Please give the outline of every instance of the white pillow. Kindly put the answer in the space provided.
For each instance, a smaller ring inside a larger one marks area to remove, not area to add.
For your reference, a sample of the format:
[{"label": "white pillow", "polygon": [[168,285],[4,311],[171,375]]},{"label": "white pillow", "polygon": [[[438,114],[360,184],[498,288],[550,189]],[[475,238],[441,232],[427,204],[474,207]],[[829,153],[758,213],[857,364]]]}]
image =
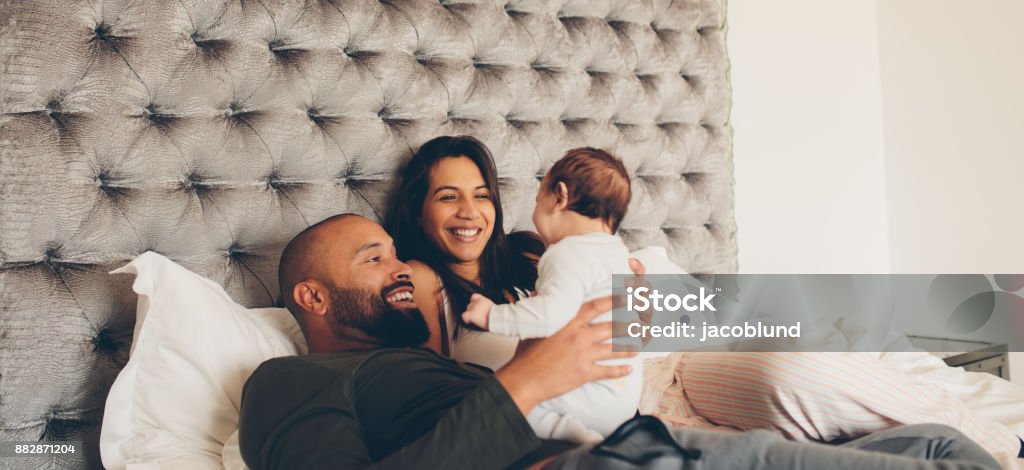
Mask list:
[{"label": "white pillow", "polygon": [[178,265],[157,253],[147,252],[113,273],[136,273],[133,289],[139,296],[136,324],[130,359],[115,381],[107,398],[100,439],[101,458],[105,468],[221,469],[224,444],[237,429],[242,388],[252,371],[261,363],[270,358],[305,353],[305,343],[296,322],[285,309],[247,309],[231,300],[221,286]]}]

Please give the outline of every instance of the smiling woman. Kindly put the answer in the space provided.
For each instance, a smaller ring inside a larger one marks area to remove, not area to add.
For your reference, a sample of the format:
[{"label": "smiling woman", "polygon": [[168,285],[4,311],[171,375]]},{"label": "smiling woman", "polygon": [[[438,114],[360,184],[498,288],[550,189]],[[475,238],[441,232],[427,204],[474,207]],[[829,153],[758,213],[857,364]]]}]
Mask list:
[{"label": "smiling woman", "polygon": [[395,238],[400,258],[409,262],[413,269],[414,299],[431,329],[430,348],[457,359],[473,356],[474,361],[495,368],[510,359],[518,343],[516,339],[462,328],[462,321],[450,313],[464,311],[472,293],[479,293],[498,303],[507,303],[523,293],[533,290],[537,278],[536,261],[544,250],[543,243],[531,232],[504,233],[500,195],[494,162],[487,147],[476,138],[465,136],[453,137],[443,136],[425,143],[416,153],[403,171],[400,185],[389,212],[388,230]]}]

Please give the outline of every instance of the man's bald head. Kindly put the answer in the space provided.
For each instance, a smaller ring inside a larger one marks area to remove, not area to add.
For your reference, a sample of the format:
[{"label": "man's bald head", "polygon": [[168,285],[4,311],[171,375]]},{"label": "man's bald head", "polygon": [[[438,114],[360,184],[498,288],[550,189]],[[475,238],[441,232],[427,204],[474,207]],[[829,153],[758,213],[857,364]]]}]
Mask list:
[{"label": "man's bald head", "polygon": [[283,305],[296,317],[300,317],[301,309],[294,304],[293,292],[296,285],[308,279],[313,279],[330,282],[329,277],[324,271],[325,254],[332,244],[339,242],[339,237],[343,235],[347,222],[354,222],[353,218],[371,222],[358,214],[346,213],[330,217],[307,228],[292,239],[283,251],[279,264],[278,277],[281,297]]}]

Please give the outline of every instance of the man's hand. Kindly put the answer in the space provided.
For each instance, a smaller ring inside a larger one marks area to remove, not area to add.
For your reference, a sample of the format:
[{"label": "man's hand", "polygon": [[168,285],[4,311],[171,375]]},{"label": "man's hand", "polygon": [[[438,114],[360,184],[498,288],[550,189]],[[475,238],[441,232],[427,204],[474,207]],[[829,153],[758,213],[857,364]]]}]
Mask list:
[{"label": "man's hand", "polygon": [[585,303],[580,309],[574,319],[553,335],[540,341],[528,348],[522,349],[513,360],[496,373],[496,377],[508,392],[525,417],[538,403],[573,390],[588,382],[622,377],[632,372],[628,365],[609,366],[599,365],[598,361],[636,357],[636,351],[613,352],[611,343],[603,343],[613,337],[613,323],[590,324],[595,318],[612,309],[612,297],[605,297]]},{"label": "man's hand", "polygon": [[494,304],[490,299],[482,295],[474,293],[471,297],[470,301],[467,306],[467,310],[462,315],[462,319],[465,323],[477,326],[485,331],[489,331],[489,317],[490,311]]},{"label": "man's hand", "polygon": [[[644,277],[646,269],[642,263],[637,258],[630,258],[628,261],[629,265],[635,276],[624,280],[625,287],[631,287],[635,289],[641,287],[646,287],[649,292],[652,286]],[[637,311],[640,325],[651,325],[653,314],[651,307],[652,303],[648,301],[648,309],[641,311]],[[644,335],[641,340],[645,347],[650,342],[652,337]]]}]

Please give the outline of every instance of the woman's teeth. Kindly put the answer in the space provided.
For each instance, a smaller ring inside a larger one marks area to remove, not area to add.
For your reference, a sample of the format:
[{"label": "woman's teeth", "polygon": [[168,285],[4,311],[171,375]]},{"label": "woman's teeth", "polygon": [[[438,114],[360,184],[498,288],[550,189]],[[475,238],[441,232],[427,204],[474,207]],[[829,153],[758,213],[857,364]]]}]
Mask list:
[{"label": "woman's teeth", "polygon": [[477,235],[482,229],[453,229],[452,232],[456,235],[462,237],[471,237]]},{"label": "woman's teeth", "polygon": [[386,296],[386,301],[391,302],[408,301],[412,300],[413,296],[411,292],[400,292],[387,297]]}]

